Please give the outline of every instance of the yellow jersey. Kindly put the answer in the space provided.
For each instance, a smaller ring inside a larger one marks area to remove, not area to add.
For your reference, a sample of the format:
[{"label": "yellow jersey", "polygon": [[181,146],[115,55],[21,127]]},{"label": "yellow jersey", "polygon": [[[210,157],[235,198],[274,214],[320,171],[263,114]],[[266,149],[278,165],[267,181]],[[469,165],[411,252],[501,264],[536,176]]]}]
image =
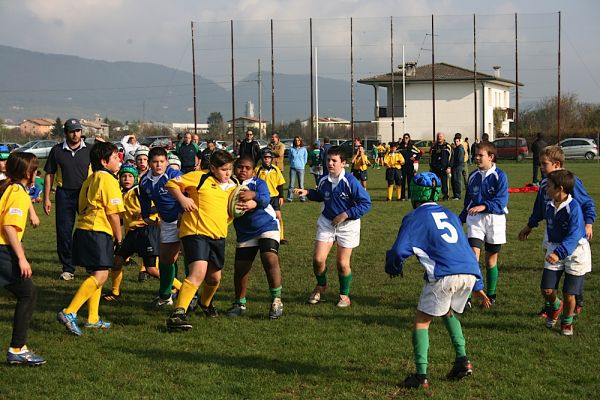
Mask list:
[{"label": "yellow jersey", "polygon": [[[139,200],[139,186],[136,185],[125,193],[123,196],[124,206],[125,210],[123,216],[123,223],[125,232],[143,227],[147,225],[141,217],[141,206]],[[157,213],[153,213],[148,217],[152,220],[157,221],[159,218]]]},{"label": "yellow jersey", "polygon": [[78,204],[78,208],[79,214],[75,225],[76,229],[86,230],[90,231],[103,232],[113,236],[112,228],[107,217],[109,215],[122,213],[125,211],[124,204],[118,181],[109,171],[100,170],[95,172],[86,179],[83,184],[79,195]]},{"label": "yellow jersey", "polygon": [[368,158],[364,153],[362,156],[356,158],[353,164],[352,169],[360,171],[366,171],[371,164]]},{"label": "yellow jersey", "polygon": [[31,202],[29,195],[22,185],[18,184],[10,184],[7,188],[0,200],[0,245],[9,245],[9,242],[4,231],[1,227],[9,225],[14,227],[16,229],[18,239],[22,240],[28,218],[28,213]]},{"label": "yellow jersey", "polygon": [[405,161],[404,158],[401,153],[397,152],[390,152],[385,155],[384,160],[384,166],[388,168],[400,169],[402,165],[404,165]]},{"label": "yellow jersey", "polygon": [[266,182],[269,189],[270,195],[272,197],[276,197],[280,195],[277,189],[278,186],[285,184],[285,180],[281,171],[277,166],[271,164],[270,168],[266,168],[261,164],[255,168],[255,175]]},{"label": "yellow jersey", "polygon": [[232,179],[226,183],[221,183],[211,174],[200,171],[192,171],[188,173],[174,178],[170,180],[165,184],[165,188],[177,188],[188,195],[195,203],[197,210],[190,212],[184,212],[182,216],[179,231],[179,238],[194,235],[202,235],[214,239],[221,239],[227,237],[228,225],[233,220],[228,214],[228,208],[229,198],[231,193],[237,185]]}]

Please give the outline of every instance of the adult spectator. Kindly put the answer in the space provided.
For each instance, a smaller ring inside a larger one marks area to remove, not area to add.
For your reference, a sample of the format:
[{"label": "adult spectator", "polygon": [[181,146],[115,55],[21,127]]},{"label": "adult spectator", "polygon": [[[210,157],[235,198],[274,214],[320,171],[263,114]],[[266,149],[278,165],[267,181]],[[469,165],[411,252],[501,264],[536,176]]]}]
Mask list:
[{"label": "adult spectator", "polygon": [[470,164],[474,164],[475,162],[476,147],[479,142],[480,144],[480,140],[477,136],[471,146],[470,151]]},{"label": "adult spectator", "polygon": [[273,154],[273,164],[278,167],[283,174],[284,170],[285,144],[280,141],[280,136],[276,133],[271,134],[271,141],[268,146]]},{"label": "adult spectator", "polygon": [[210,166],[210,159],[212,155],[216,149],[216,145],[214,141],[215,140],[209,139],[207,141],[207,149],[203,150],[200,156],[200,168],[203,170],[208,170]]},{"label": "adult spectator", "polygon": [[329,174],[328,169],[327,154],[329,150],[332,146],[328,137],[325,137],[323,140],[324,142],[321,153],[322,157],[321,158],[323,174]]},{"label": "adult spectator", "polygon": [[463,173],[465,165],[465,149],[462,143],[462,136],[460,133],[456,133],[454,139],[454,144],[452,156],[450,161],[451,171],[451,180],[453,196],[453,200],[461,200]]},{"label": "adult spectator", "polygon": [[[288,195],[287,201],[290,202],[293,200],[293,189],[304,189],[304,180],[305,168],[308,158],[308,152],[304,146],[303,141],[299,136],[296,136],[293,141],[293,146],[289,149],[290,171],[290,175]],[[307,199],[303,196],[301,196],[299,200],[303,202]]]},{"label": "adult spectator", "polygon": [[483,133],[481,138],[481,142],[489,142],[489,134],[485,133]]},{"label": "adult spectator", "polygon": [[200,142],[200,139],[198,134],[194,133],[192,138],[192,142],[195,144],[199,146]]},{"label": "adult spectator", "polygon": [[57,184],[55,198],[56,208],[55,217],[57,252],[63,270],[58,279],[69,281],[74,278],[75,268],[72,263],[72,236],[78,205],[79,193],[83,183],[90,173],[90,149],[82,139],[82,128],[79,120],[71,118],[67,120],[64,125],[65,141],[52,147],[44,168],[46,173],[45,177],[43,197],[44,211],[49,216],[51,209],[50,192],[55,180],[55,175],[60,171],[60,179],[56,178]]},{"label": "adult spectator", "polygon": [[178,143],[175,151],[181,163],[181,170],[184,174],[189,172],[195,170],[198,164],[198,159],[199,149],[197,144],[193,143],[192,138],[192,133],[186,132],[183,136],[182,141]]},{"label": "adult spectator", "polygon": [[450,160],[452,152],[451,146],[445,141],[444,133],[438,132],[436,136],[436,141],[432,146],[430,150],[430,170],[438,176],[442,183],[442,200],[448,200],[448,176],[451,172],[450,164]]},{"label": "adult spectator", "polygon": [[241,157],[247,155],[251,157],[257,163],[261,155],[261,151],[260,146],[258,142],[254,140],[254,135],[253,131],[249,129],[246,133],[246,138],[240,143],[238,151],[238,156]]},{"label": "adult spectator", "polygon": [[533,159],[533,171],[532,184],[539,184],[538,176],[538,172],[540,169],[540,154],[543,149],[547,147],[547,143],[544,141],[542,132],[538,132],[536,135],[536,140],[532,143],[531,148]]},{"label": "adult spectator", "polygon": [[402,140],[399,144],[398,150],[402,155],[405,161],[401,168],[402,179],[401,184],[401,200],[404,201],[410,199],[411,194],[410,187],[410,183],[415,173],[414,162],[420,160],[421,153],[419,149],[415,147],[413,142],[409,133],[404,133]]},{"label": "adult spectator", "polygon": [[136,136],[133,134],[129,135],[126,135],[123,137],[121,142],[123,146],[124,150],[124,156],[126,160],[129,154],[132,158],[139,147],[140,145],[137,140]]},{"label": "adult spectator", "polygon": [[313,145],[311,150],[308,156],[308,160],[310,171],[313,175],[315,179],[315,186],[318,185],[319,178],[323,175],[322,162],[322,151],[320,145],[320,141],[316,140]]}]

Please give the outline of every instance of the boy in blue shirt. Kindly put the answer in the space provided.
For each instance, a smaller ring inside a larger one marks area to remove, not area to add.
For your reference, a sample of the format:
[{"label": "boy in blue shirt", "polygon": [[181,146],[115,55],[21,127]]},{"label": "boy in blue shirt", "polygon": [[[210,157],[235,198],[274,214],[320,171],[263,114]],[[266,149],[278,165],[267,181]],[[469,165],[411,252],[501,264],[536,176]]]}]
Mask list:
[{"label": "boy in blue shirt", "polygon": [[482,301],[484,307],[489,309],[491,302],[483,291],[483,285],[478,263],[463,231],[461,223],[457,216],[447,209],[436,203],[440,196],[441,180],[433,172],[426,172],[415,175],[411,183],[411,199],[414,211],[405,216],[392,249],[387,252],[385,270],[391,277],[401,275],[405,260],[415,254],[425,269],[425,285],[418,303],[412,339],[416,366],[416,374],[409,375],[400,386],[411,388],[427,388],[429,384],[427,377],[429,337],[428,329],[433,317],[442,317],[451,338],[455,350],[456,358],[452,368],[447,375],[447,379],[459,379],[472,374],[472,365],[468,359],[465,348],[465,340],[460,322],[454,314],[463,312],[469,294],[473,291]]},{"label": "boy in blue shirt", "polygon": [[351,306],[349,295],[352,278],[350,263],[353,248],[357,247],[360,242],[360,218],[371,209],[371,197],[354,176],[345,173],[346,159],[340,146],[331,146],[327,152],[327,166],[329,173],[320,179],[316,190],[295,189],[294,193],[300,196],[308,196],[308,200],[324,202],[323,210],[317,222],[317,231],[313,259],[313,270],[317,281],[317,285],[309,297],[308,304],[319,304],[322,295],[327,289],[326,263],[327,257],[334,243],[337,242],[337,266],[340,285],[340,292],[336,306],[342,308]]}]

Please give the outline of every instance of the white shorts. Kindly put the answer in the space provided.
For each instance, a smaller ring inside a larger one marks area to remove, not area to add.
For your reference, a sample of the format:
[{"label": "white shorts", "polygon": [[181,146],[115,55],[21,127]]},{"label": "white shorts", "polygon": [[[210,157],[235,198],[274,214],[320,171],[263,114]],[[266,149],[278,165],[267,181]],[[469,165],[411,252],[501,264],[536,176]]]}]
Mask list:
[{"label": "white shorts", "polygon": [[180,241],[179,236],[179,229],[177,220],[172,222],[166,222],[161,220],[159,223],[160,225],[160,229],[161,243],[176,243]]},{"label": "white shorts", "polygon": [[329,219],[320,214],[317,223],[317,227],[316,240],[324,242],[337,242],[339,247],[350,248],[354,248],[358,246],[360,242],[360,219],[354,220],[347,220],[334,227]]},{"label": "white shorts", "polygon": [[506,215],[484,213],[480,213],[474,216],[468,215],[466,220],[467,226],[467,232],[468,238],[474,238],[482,240],[486,243],[493,244],[506,244]]},{"label": "white shorts", "polygon": [[243,242],[237,242],[236,248],[255,247],[259,247],[259,239],[270,239],[280,242],[280,231],[267,231],[247,241]]},{"label": "white shorts", "polygon": [[433,283],[427,283],[422,291],[417,308],[420,311],[429,315],[438,317],[446,315],[450,309],[458,313],[462,313],[468,298],[476,282],[476,276],[468,274],[460,274],[456,275],[449,275],[444,277]]},{"label": "white shorts", "polygon": [[[591,252],[588,240],[582,239],[574,251],[573,254],[554,264],[551,264],[544,260],[544,268],[549,270],[560,271],[564,270],[568,274],[576,276],[582,276],[591,271]],[[545,257],[553,253],[554,249],[559,245],[554,243],[547,243],[547,248]]]}]

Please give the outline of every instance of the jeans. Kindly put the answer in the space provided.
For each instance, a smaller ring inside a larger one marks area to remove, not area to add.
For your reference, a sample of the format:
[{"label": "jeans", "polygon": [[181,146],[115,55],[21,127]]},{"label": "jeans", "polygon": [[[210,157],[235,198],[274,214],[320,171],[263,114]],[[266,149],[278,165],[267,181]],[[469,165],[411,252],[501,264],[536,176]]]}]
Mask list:
[{"label": "jeans", "polygon": [[[288,195],[288,201],[291,201],[293,197],[293,189],[296,188],[304,189],[304,178],[305,170],[303,169],[290,168],[290,177]],[[301,199],[303,201],[306,199],[302,196]],[[298,181],[298,185],[296,185],[296,180]]]},{"label": "jeans", "polygon": [[37,291],[31,279],[23,279],[15,283],[5,286],[5,289],[13,294],[17,299],[13,320],[13,329],[10,347],[21,347],[26,344],[27,332],[34,309],[37,297]]},{"label": "jeans", "polygon": [[66,190],[59,187],[56,191],[55,200],[56,223],[57,251],[60,263],[61,263],[63,272],[75,273],[75,268],[72,263],[72,241],[73,229],[75,222],[77,211],[79,190]]},{"label": "jeans", "polygon": [[401,199],[410,199],[411,194],[410,187],[410,183],[414,175],[414,167],[411,159],[406,162],[411,164],[408,165],[406,164],[401,167],[402,174],[401,195]]},{"label": "jeans", "polygon": [[540,168],[540,165],[539,160],[534,160],[533,163],[533,171],[532,183],[537,183],[539,182],[538,177],[538,173],[539,171],[541,176]]},{"label": "jeans", "polygon": [[451,181],[453,196],[455,198],[461,198],[462,187],[463,175],[464,167],[460,166],[459,166],[452,168],[452,172]]}]

